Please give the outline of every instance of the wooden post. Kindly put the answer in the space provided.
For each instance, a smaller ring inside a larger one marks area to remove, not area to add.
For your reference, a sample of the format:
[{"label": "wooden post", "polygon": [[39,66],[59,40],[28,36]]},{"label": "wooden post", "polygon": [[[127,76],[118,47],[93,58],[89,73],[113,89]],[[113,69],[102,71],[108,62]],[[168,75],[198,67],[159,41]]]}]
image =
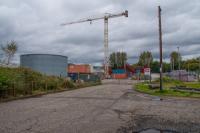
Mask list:
[{"label": "wooden post", "polygon": [[158,6],[158,10],[159,24],[159,43],[160,49],[159,47],[160,51],[160,90],[163,90],[163,85],[162,81],[163,83],[162,78],[162,33],[161,18],[161,8],[162,7]]},{"label": "wooden post", "polygon": [[31,94],[33,94],[34,82],[33,80],[31,83]]},{"label": "wooden post", "polygon": [[56,85],[55,92],[58,88],[58,83],[56,81]]},{"label": "wooden post", "polygon": [[13,95],[15,98],[15,82],[13,82]]},{"label": "wooden post", "polygon": [[198,80],[200,83],[200,76],[199,78],[200,74],[200,56],[199,59],[199,65],[198,76]]},{"label": "wooden post", "polygon": [[47,83],[46,81],[45,83],[45,88],[46,92],[48,91],[47,88],[48,90],[47,86],[48,88]]},{"label": "wooden post", "polygon": [[152,76],[151,69],[150,67],[150,75],[149,80],[150,84],[151,82],[152,77],[150,76]]},{"label": "wooden post", "polygon": [[24,84],[23,88],[24,86],[23,91],[23,95],[25,95],[26,91],[25,93],[26,83],[21,83]]}]

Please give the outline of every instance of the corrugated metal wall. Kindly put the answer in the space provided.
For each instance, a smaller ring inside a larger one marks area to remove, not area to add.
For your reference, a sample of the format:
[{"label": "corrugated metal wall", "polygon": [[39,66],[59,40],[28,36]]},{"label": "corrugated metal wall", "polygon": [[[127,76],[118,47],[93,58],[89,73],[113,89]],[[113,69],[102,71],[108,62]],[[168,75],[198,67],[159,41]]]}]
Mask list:
[{"label": "corrugated metal wall", "polygon": [[68,66],[68,57],[59,55],[41,54],[27,54],[25,55],[21,55],[20,58],[20,64],[23,68],[24,67],[30,68],[34,70],[42,73],[48,75],[52,75],[56,76],[67,77],[67,73],[66,69]]},{"label": "corrugated metal wall", "polygon": [[69,64],[68,67],[68,73],[92,73],[92,66],[88,64],[81,64],[83,65],[79,64],[80,65],[74,64]]}]

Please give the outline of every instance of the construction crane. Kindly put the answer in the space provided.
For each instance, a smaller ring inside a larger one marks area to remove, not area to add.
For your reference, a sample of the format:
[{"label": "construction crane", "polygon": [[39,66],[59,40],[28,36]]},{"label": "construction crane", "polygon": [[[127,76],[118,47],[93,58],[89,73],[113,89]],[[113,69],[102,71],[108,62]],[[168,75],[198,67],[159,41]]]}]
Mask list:
[{"label": "construction crane", "polygon": [[83,19],[76,21],[69,22],[61,24],[61,26],[64,26],[73,24],[86,22],[90,22],[91,25],[92,21],[101,20],[99,19],[104,19],[104,69],[105,77],[108,78],[109,76],[109,57],[108,42],[108,19],[113,18],[119,17],[123,16],[128,17],[128,12],[129,11],[125,10],[126,11],[121,13],[115,14],[106,13],[104,16],[98,17],[92,17],[84,19]]}]

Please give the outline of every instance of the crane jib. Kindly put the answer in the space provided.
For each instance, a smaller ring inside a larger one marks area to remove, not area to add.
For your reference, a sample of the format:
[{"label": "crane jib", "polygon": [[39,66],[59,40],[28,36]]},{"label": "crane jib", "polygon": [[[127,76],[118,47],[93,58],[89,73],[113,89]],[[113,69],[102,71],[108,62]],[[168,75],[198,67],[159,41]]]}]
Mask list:
[{"label": "crane jib", "polygon": [[101,17],[96,17],[84,19],[78,21],[68,22],[70,23],[61,24],[62,26],[67,25],[75,24],[77,23],[90,22],[91,25],[92,21],[103,19],[104,19],[104,66],[105,78],[109,78],[109,57],[108,42],[108,19],[111,18],[119,17],[123,16],[128,17],[128,12],[129,11],[125,10],[126,11],[118,14],[108,14],[108,13]]},{"label": "crane jib", "polygon": [[108,18],[113,18],[123,16],[128,17],[128,12],[129,11],[125,10],[126,11],[118,14],[112,14],[108,13],[110,14],[105,14],[104,16],[100,17],[95,17],[91,18],[83,19],[76,21],[65,23],[60,25],[62,26],[74,24],[79,23],[86,22],[90,22],[91,24],[91,21],[99,20],[100,19],[105,19],[105,17]]}]

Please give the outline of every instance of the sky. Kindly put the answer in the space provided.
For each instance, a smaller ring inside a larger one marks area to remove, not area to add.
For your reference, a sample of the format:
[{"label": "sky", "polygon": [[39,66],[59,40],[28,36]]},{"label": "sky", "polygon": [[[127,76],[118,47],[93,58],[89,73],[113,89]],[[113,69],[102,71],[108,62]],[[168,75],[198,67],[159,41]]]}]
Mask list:
[{"label": "sky", "polygon": [[[171,51],[177,51],[177,47],[180,47],[180,52],[184,59],[186,59],[200,56],[200,0],[194,0],[191,1],[187,0],[129,0],[76,0],[0,0],[0,44],[5,44],[11,40],[15,40],[18,44],[18,50],[12,62],[19,63],[20,54],[55,54],[68,56],[69,62],[76,63],[86,63],[99,64],[103,63],[104,54],[103,50],[104,28],[104,24],[103,20],[95,21],[91,24],[88,22],[64,26],[60,26],[61,23],[69,22],[90,17],[102,16],[106,13],[120,13],[129,10],[129,18],[121,17],[109,19],[109,52],[123,51],[128,53],[128,62],[131,64],[137,62],[140,53],[144,51],[151,51],[155,60],[159,58],[158,20],[158,5],[160,5],[162,9],[163,50],[164,60],[168,61]],[[2,57],[2,51],[0,51],[0,57]]]}]

